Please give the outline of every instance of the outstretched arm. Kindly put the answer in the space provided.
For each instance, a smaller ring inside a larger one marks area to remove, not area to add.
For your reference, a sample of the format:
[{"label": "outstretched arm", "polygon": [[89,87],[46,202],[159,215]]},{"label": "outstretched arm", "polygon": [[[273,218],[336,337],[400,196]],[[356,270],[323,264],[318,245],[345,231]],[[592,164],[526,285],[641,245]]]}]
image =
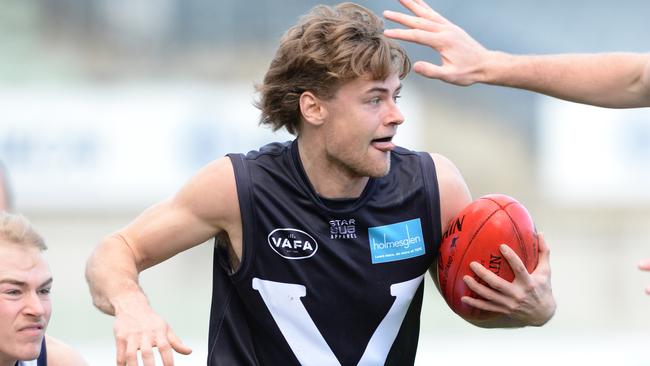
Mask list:
[{"label": "outstretched arm", "polygon": [[[233,243],[240,243],[239,208],[232,166],[228,158],[223,158],[207,166],[194,177],[171,199],[149,208],[125,228],[104,240],[95,250],[87,263],[86,274],[94,304],[102,311],[115,317],[114,330],[117,354],[117,365],[137,366],[137,354],[140,349],[144,366],[154,365],[153,347],[157,347],[165,366],[173,365],[173,351],[188,355],[192,351],[182,343],[163,319],[153,311],[138,283],[138,276],[141,271],[163,261],[180,252],[204,242],[223,230],[230,235]],[[241,249],[233,246],[235,254],[240,255]]]},{"label": "outstretched arm", "polygon": [[413,15],[390,11],[384,11],[385,18],[408,27],[405,29],[386,29],[385,35],[392,38],[413,42],[430,47],[441,55],[442,65],[437,65],[424,61],[415,62],[413,69],[424,76],[463,86],[479,83],[498,85],[530,90],[559,98],[576,102],[614,108],[645,107],[650,106],[650,54],[620,53],[589,54],[533,55],[515,55],[488,50],[475,40],[462,29],[433,10],[423,0],[399,0]]}]

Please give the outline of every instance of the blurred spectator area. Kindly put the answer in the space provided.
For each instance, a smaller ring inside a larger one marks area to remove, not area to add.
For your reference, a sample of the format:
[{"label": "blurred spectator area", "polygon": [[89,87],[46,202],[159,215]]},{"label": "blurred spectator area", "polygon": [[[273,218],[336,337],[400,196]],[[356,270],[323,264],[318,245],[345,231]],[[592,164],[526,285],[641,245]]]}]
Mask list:
[{"label": "blurred spectator area", "polygon": [[[112,344],[110,320],[92,309],[83,278],[83,264],[95,242],[127,223],[148,205],[172,194],[199,166],[228,152],[247,151],[267,141],[288,139],[258,127],[253,85],[262,78],[282,34],[318,1],[304,0],[4,0],[0,9],[0,158],[8,168],[16,210],[28,215],[49,241],[53,270],[60,285],[52,333],[80,340],[102,338],[101,345]],[[475,197],[496,192],[512,195],[527,206],[553,249],[554,286],[560,305],[556,319],[545,330],[550,338],[563,331],[581,329],[635,331],[648,329],[647,300],[642,290],[650,280],[635,268],[636,260],[649,256],[650,218],[650,109],[603,112],[513,89],[478,85],[462,88],[409,74],[400,102],[407,120],[396,135],[405,146],[444,154],[458,166]],[[519,53],[650,51],[649,0],[491,1],[429,0],[429,4],[489,48]],[[152,303],[165,314],[183,335],[204,344],[208,315],[211,247],[206,245],[180,256],[161,268],[148,270],[144,277]],[[477,332],[445,310],[435,290],[426,295],[438,302],[435,311],[424,312],[423,332]],[[436,54],[421,46],[405,45],[412,59],[439,62]],[[378,13],[385,9],[402,10],[397,0],[358,1]],[[176,313],[189,303],[193,319]],[[169,301],[170,289],[184,295]],[[80,318],[76,325],[62,321],[68,317]],[[65,293],[84,294],[81,302]],[[202,290],[185,291],[188,282]]]}]

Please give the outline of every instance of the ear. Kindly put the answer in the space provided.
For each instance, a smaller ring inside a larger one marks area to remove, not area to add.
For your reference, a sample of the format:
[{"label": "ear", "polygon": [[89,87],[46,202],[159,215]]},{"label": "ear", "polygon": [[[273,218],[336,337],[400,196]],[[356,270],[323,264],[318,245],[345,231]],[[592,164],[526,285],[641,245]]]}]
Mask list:
[{"label": "ear", "polygon": [[302,117],[305,122],[310,124],[316,126],[322,125],[327,115],[326,109],[321,100],[310,91],[306,91],[301,94],[300,99],[300,109]]}]

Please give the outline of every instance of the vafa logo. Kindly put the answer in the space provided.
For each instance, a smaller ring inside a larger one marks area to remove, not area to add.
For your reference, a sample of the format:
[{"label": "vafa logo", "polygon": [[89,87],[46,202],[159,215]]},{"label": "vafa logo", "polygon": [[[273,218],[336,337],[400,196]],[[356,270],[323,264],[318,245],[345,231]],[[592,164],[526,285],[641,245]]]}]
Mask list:
[{"label": "vafa logo", "polygon": [[290,228],[279,228],[272,231],[268,236],[267,240],[272,249],[279,255],[287,259],[303,259],[308,258],[314,255],[318,249],[318,244],[312,236],[301,230]]}]

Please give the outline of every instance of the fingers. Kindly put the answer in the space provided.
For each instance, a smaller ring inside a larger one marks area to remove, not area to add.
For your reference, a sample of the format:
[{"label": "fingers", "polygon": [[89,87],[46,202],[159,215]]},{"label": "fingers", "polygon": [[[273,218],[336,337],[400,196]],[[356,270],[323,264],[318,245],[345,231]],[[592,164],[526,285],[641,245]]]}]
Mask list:
[{"label": "fingers", "polygon": [[432,9],[428,4],[427,5],[424,1],[420,0],[411,0],[414,2],[423,7],[424,8],[433,10]]},{"label": "fingers", "polygon": [[185,355],[189,355],[192,351],[193,350],[189,347],[183,344],[183,343],[175,334],[171,329],[169,329],[167,335],[167,339],[169,339],[172,348],[177,352]]},{"label": "fingers", "polygon": [[531,276],[530,275],[527,270],[525,265],[516,253],[509,246],[505,244],[501,244],[499,248],[501,252],[508,262],[513,272],[516,280],[517,279],[525,280]]},{"label": "fingers", "polygon": [[550,249],[546,243],[543,233],[539,232],[537,235],[539,247],[539,259],[537,267],[533,273],[537,272],[550,273]]},{"label": "fingers", "polygon": [[477,262],[470,263],[470,267],[474,273],[475,273],[491,288],[496,291],[507,295],[512,296],[513,294],[510,288],[511,287],[511,283],[505,280],[483,266]]},{"label": "fingers", "polygon": [[126,340],[116,335],[116,365],[119,366],[125,366],[126,362],[126,350],[127,344]]},{"label": "fingers", "polygon": [[435,11],[423,1],[419,0],[400,0],[401,4],[413,13],[418,16],[423,17],[432,21],[440,23],[448,23],[448,20]]},{"label": "fingers", "polygon": [[466,296],[461,297],[461,301],[466,304],[478,309],[498,313],[507,314],[507,311],[505,307],[480,299]]},{"label": "fingers", "polygon": [[384,17],[387,19],[405,26],[410,28],[417,29],[434,32],[440,30],[440,26],[436,23],[427,19],[421,17],[417,17],[397,12],[387,10],[383,12]]},{"label": "fingers", "polygon": [[[646,271],[649,271],[650,269],[650,259],[643,259],[645,260],[641,260],[638,264],[639,269]],[[645,293],[648,295],[650,295],[650,286],[649,286],[645,288]]]},{"label": "fingers", "polygon": [[[143,366],[155,366],[153,351],[151,341],[148,337],[143,337],[140,348],[141,355]],[[137,363],[134,363],[134,366],[137,366]],[[137,349],[136,351],[136,357],[137,355]]]},{"label": "fingers", "polygon": [[116,344],[116,366],[138,366],[138,352],[139,350],[143,366],[155,366],[156,364],[154,348],[157,348],[163,366],[174,366],[174,351],[186,355],[191,353],[192,349],[184,344],[176,335],[169,326],[165,326],[157,330],[150,332],[144,332],[140,331],[131,333],[126,333],[118,327],[115,332]]},{"label": "fingers", "polygon": [[125,358],[126,362],[125,365],[128,366],[138,366],[137,357],[137,353],[139,346],[138,348],[137,342],[135,342],[133,338],[130,338],[127,344],[126,349],[126,353]]},{"label": "fingers", "polygon": [[384,35],[390,38],[417,43],[421,45],[431,47],[437,50],[441,47],[441,41],[439,37],[434,33],[419,29],[387,29],[384,31]]},{"label": "fingers", "polygon": [[427,62],[423,61],[419,61],[413,64],[413,70],[419,74],[428,78],[435,79],[444,79],[445,77],[444,69],[440,66]]},{"label": "fingers", "polygon": [[496,304],[502,305],[507,303],[507,299],[505,296],[491,288],[488,287],[480,283],[470,276],[465,275],[463,279],[468,288],[485,300],[484,302],[489,302],[496,306]]},{"label": "fingers", "polygon": [[173,350],[167,337],[159,336],[156,342],[158,350],[160,354],[163,365],[168,366],[174,366]]}]

